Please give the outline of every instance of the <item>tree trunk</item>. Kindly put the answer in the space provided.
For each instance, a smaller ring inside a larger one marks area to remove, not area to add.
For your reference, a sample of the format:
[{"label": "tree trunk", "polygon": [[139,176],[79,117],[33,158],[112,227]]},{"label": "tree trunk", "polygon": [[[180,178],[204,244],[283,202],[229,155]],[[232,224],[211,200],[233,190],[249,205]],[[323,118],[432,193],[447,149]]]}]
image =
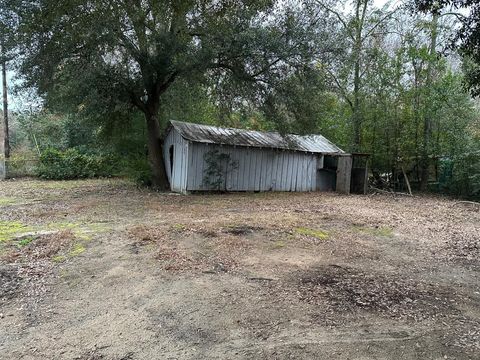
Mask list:
[{"label": "tree trunk", "polygon": [[415,149],[415,175],[417,181],[421,179],[419,171],[419,167],[420,163],[419,161],[420,157],[419,138],[419,126],[420,122],[419,115],[420,102],[419,87],[419,71],[416,64],[416,60],[413,60],[414,78],[414,90],[413,107],[413,111],[415,127],[415,135],[414,139]]},{"label": "tree trunk", "polygon": [[429,155],[430,145],[432,134],[432,111],[430,101],[431,101],[430,97],[433,80],[433,68],[436,63],[436,48],[437,38],[438,18],[439,16],[437,12],[433,12],[430,45],[430,57],[427,69],[427,73],[425,85],[426,87],[426,113],[424,116],[423,141],[422,148],[422,156],[420,164],[421,170],[420,169],[421,176],[420,189],[423,191],[427,190],[429,177],[430,173],[429,168],[430,162]]},{"label": "tree trunk", "polygon": [[353,141],[354,151],[360,151],[361,145],[361,134],[362,122],[360,110],[360,64],[359,53],[358,57],[355,62],[354,77],[354,97],[353,120],[354,137]]},{"label": "tree trunk", "polygon": [[363,46],[363,30],[367,6],[369,0],[356,0],[355,17],[355,30],[353,50],[354,62],[354,83],[353,94],[354,98],[353,103],[353,112],[352,116],[353,124],[353,151],[360,151],[361,149],[362,115],[360,105],[361,77],[360,70],[361,72],[361,54]]},{"label": "tree trunk", "polygon": [[148,157],[152,172],[152,185],[159,190],[170,190],[168,179],[166,173],[163,155],[163,141],[160,136],[160,128],[158,120],[158,115],[154,112],[149,111],[145,114],[147,126],[147,135]]},{"label": "tree trunk", "polygon": [[10,148],[9,137],[8,114],[8,104],[7,91],[6,68],[6,62],[4,58],[2,61],[2,74],[3,96],[3,110],[4,144],[4,154],[7,160],[10,156]]}]

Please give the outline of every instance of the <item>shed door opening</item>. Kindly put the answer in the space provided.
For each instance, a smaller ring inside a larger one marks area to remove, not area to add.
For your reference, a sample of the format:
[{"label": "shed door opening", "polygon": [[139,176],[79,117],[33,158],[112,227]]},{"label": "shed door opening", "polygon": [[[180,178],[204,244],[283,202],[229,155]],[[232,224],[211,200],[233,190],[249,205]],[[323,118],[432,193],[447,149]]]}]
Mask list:
[{"label": "shed door opening", "polygon": [[351,193],[362,194],[366,194],[368,185],[368,155],[364,154],[354,154],[353,157],[351,181],[350,189]]},{"label": "shed door opening", "polygon": [[319,164],[319,168],[317,171],[317,182],[316,186],[317,190],[322,191],[336,191],[337,176],[337,172],[336,174],[338,164],[337,157],[326,155],[323,158],[323,163]]},{"label": "shed door opening", "polygon": [[173,168],[174,150],[174,145],[171,145],[169,149],[169,153],[170,167],[170,174],[171,180],[173,177]]}]

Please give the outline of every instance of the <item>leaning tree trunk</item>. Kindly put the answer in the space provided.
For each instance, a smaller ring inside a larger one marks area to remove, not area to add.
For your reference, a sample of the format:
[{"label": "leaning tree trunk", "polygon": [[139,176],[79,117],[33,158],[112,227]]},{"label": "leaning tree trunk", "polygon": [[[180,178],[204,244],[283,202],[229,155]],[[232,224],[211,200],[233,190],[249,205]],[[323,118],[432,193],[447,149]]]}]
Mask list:
[{"label": "leaning tree trunk", "polygon": [[160,190],[169,190],[169,182],[166,173],[162,149],[163,147],[163,142],[160,136],[160,128],[157,115],[148,111],[145,115],[147,126],[147,135],[148,157],[152,172],[152,185]]}]

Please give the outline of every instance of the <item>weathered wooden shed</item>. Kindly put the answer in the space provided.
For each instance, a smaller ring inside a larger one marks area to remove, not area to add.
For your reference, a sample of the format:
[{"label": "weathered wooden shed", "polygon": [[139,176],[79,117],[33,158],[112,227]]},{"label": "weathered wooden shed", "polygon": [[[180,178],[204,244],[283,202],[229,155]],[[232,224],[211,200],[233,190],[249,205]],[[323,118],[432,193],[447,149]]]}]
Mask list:
[{"label": "weathered wooden shed", "polygon": [[[175,121],[171,121],[165,135],[163,153],[167,174],[172,191],[184,193],[192,191],[206,191],[210,190],[225,191],[336,191],[347,193],[351,191],[364,193],[366,184],[366,163],[354,159],[355,156],[346,153],[324,137],[320,135],[301,136],[297,135],[281,135],[275,132],[264,132],[218,127]],[[353,163],[362,163],[361,167],[353,168]]]}]

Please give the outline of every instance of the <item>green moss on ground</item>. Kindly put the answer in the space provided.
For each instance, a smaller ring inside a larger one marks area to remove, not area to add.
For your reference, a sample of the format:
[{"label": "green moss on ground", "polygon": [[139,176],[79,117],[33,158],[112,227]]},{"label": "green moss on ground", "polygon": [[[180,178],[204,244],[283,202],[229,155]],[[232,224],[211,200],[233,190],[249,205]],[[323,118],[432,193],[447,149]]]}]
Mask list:
[{"label": "green moss on ground", "polygon": [[17,235],[21,235],[23,233],[30,231],[31,229],[26,225],[16,221],[0,221],[0,242],[9,241],[16,237]]},{"label": "green moss on ground", "polygon": [[12,198],[4,197],[0,197],[0,206],[11,205],[16,203],[17,201],[16,199]]},{"label": "green moss on ground", "polygon": [[62,255],[57,255],[52,258],[52,260],[53,262],[58,263],[64,262],[66,260],[66,256]]},{"label": "green moss on ground", "polygon": [[85,224],[64,222],[56,223],[52,223],[42,226],[29,226],[17,221],[0,221],[0,252],[9,251],[12,245],[20,249],[30,244],[35,245],[34,240],[38,237],[35,235],[30,236],[34,231],[51,230],[55,232],[67,230],[73,233],[75,242],[71,248],[66,253],[57,255],[51,258],[53,262],[62,262],[67,260],[68,258],[77,256],[86,251],[86,243],[92,240],[95,235],[109,230],[112,228],[105,224],[99,223]]},{"label": "green moss on ground", "polygon": [[186,226],[183,224],[174,224],[173,226],[172,224],[172,229],[178,231],[182,231],[186,230]]},{"label": "green moss on ground", "polygon": [[273,244],[273,249],[281,249],[285,247],[286,245],[285,241],[279,240],[277,241]]},{"label": "green moss on ground", "polygon": [[86,249],[84,245],[80,243],[75,243],[72,249],[69,253],[68,255],[71,257],[74,257],[79,255],[83,253]]},{"label": "green moss on ground", "polygon": [[28,236],[16,242],[17,247],[21,247],[19,248],[26,246],[31,243],[34,239],[34,237],[30,236]]},{"label": "green moss on ground", "polygon": [[323,230],[307,228],[303,227],[300,227],[295,229],[295,233],[302,235],[313,237],[320,240],[325,240],[329,237],[329,233]]},{"label": "green moss on ground", "polygon": [[47,225],[47,228],[54,230],[71,230],[76,228],[80,226],[80,224],[78,223],[60,222],[56,223],[51,223]]},{"label": "green moss on ground", "polygon": [[74,235],[76,240],[77,240],[71,249],[67,254],[55,257],[53,260],[55,262],[62,262],[67,260],[68,258],[78,256],[86,251],[86,243],[92,240],[95,235],[101,233],[106,232],[112,228],[107,225],[102,223],[90,223],[90,224],[62,222],[63,223],[53,223],[49,224],[49,228],[63,230],[68,230],[72,231]]}]

